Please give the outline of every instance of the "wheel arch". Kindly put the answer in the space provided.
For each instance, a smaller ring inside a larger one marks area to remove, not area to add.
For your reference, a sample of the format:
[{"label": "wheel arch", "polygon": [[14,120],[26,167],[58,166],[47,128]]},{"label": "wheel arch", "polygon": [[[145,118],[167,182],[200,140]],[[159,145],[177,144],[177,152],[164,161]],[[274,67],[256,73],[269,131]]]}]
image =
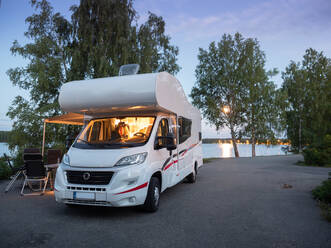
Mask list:
[{"label": "wheel arch", "polygon": [[160,189],[162,192],[162,175],[161,171],[157,171],[153,173],[151,177],[151,178],[154,177],[158,178],[160,182],[161,189]]}]

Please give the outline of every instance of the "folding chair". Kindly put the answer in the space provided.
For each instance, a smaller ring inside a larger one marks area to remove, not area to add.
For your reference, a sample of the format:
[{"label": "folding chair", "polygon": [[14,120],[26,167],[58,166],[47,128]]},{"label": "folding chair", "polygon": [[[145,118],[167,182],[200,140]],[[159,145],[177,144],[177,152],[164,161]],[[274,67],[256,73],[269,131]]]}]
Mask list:
[{"label": "folding chair", "polygon": [[[62,158],[62,151],[58,149],[48,149],[47,154],[47,159],[48,165],[52,165],[59,164]],[[49,177],[50,185],[50,189],[53,190],[54,188],[54,182],[55,178],[56,168],[49,168],[48,166],[48,172],[50,173]]]},{"label": "folding chair", "polygon": [[48,164],[56,164],[60,162],[61,160],[62,154],[61,150],[55,149],[48,149],[47,154],[47,160]]},{"label": "folding chair", "polygon": [[[45,191],[48,182],[49,176],[49,172],[46,173],[46,170],[43,164],[43,160],[26,160],[25,163],[25,168],[26,170],[24,174],[25,177],[23,185],[21,191],[21,195],[43,195]],[[24,193],[24,189],[27,184],[28,184],[32,191],[42,191],[38,193],[32,193],[26,194]],[[33,187],[33,183],[35,182],[39,182],[39,189],[34,189]],[[42,183],[44,183],[43,189],[42,187]]]},{"label": "folding chair", "polygon": [[10,158],[6,155],[8,154],[4,153],[4,157],[7,161],[7,162],[10,167],[12,171],[12,175],[14,175],[10,177],[11,181],[8,184],[5,189],[5,193],[7,193],[13,185],[16,180],[22,175],[24,175],[23,172],[25,171],[25,167],[23,166],[22,166],[18,168],[14,168],[11,163]]}]

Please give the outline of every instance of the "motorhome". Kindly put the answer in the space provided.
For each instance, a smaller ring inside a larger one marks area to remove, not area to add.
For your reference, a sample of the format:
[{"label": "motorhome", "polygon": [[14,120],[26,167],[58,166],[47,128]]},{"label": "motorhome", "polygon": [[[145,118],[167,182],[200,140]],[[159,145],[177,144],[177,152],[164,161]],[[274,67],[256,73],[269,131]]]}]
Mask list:
[{"label": "motorhome", "polygon": [[201,116],[199,110],[191,105],[187,99],[180,83],[175,77],[166,72],[154,73],[129,75],[69,82],[64,84],[61,88],[59,96],[59,103],[63,111],[84,114],[84,126],[66,154],[57,170],[54,189],[56,201],[70,205],[75,204],[109,206],[116,207],[141,205],[145,209],[149,211],[156,211],[159,206],[160,193],[184,180],[194,184],[198,169],[202,164],[201,129]]}]

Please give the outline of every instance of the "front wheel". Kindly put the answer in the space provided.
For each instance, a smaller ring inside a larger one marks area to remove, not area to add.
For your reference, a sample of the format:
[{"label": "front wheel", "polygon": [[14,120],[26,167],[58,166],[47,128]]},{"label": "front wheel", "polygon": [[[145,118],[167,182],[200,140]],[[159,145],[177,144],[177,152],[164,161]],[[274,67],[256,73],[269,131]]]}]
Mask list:
[{"label": "front wheel", "polygon": [[194,183],[196,182],[197,174],[197,166],[195,165],[193,170],[191,174],[189,174],[186,178],[188,183]]},{"label": "front wheel", "polygon": [[160,182],[158,178],[156,177],[152,177],[149,184],[147,195],[145,202],[142,207],[143,207],[144,210],[150,212],[155,212],[157,211],[159,206],[160,188]]}]

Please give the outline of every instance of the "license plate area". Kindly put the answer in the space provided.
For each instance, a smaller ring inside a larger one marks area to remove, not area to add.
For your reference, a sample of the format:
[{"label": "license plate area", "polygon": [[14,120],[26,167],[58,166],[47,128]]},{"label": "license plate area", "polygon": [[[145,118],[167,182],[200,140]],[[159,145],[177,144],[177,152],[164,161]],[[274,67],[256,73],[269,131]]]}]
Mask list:
[{"label": "license plate area", "polygon": [[95,200],[95,193],[85,192],[73,192],[73,200]]}]

